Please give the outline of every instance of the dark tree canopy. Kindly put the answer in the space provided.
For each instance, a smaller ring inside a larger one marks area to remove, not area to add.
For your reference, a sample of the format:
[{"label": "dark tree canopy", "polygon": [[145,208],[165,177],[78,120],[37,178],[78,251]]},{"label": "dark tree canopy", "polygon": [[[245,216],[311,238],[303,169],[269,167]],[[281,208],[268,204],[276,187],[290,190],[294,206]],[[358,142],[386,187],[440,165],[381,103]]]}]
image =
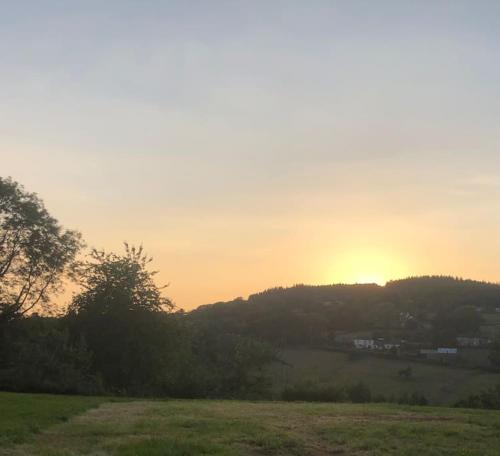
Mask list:
[{"label": "dark tree canopy", "polygon": [[25,191],[23,187],[11,179],[0,177],[0,322],[10,320],[16,316],[23,315],[38,307],[48,310],[50,292],[58,290],[64,272],[73,261],[81,246],[80,235],[76,231],[66,230],[61,227],[56,219],[49,214],[43,203],[36,194]]},{"label": "dark tree canopy", "polygon": [[190,313],[188,317],[198,323],[206,321],[218,327],[219,331],[233,333],[255,338],[279,346],[327,346],[334,343],[335,335],[344,332],[367,331],[385,337],[423,343],[431,343],[446,346],[456,343],[456,336],[478,336],[483,320],[482,313],[493,313],[500,304],[500,285],[450,277],[430,276],[411,278],[390,282],[383,286],[372,284],[347,285],[343,284],[315,286],[299,285],[288,288],[275,288],[251,295],[247,300],[241,299],[202,306]]},{"label": "dark tree canopy", "polygon": [[157,312],[171,310],[173,306],[172,302],[162,295],[162,287],[158,287],[154,281],[155,271],[148,271],[147,266],[153,260],[144,253],[142,247],[136,248],[125,243],[125,251],[123,255],[96,250],[92,250],[88,261],[80,264],[77,276],[83,292],[76,296],[71,306],[71,311],[76,313],[97,311],[100,315],[119,310],[140,311],[138,310]]},{"label": "dark tree canopy", "polygon": [[78,272],[83,291],[73,298],[68,317],[73,334],[78,338],[83,337],[93,353],[93,369],[102,376],[106,388],[116,392],[127,391],[133,394],[158,392],[165,388],[169,380],[172,369],[172,348],[178,346],[177,327],[169,312],[173,307],[172,301],[162,295],[162,289],[156,285],[153,279],[155,273],[147,269],[151,259],[144,254],[142,248],[130,247],[125,243],[125,253],[121,255],[94,250],[90,254],[89,260],[81,264]]}]

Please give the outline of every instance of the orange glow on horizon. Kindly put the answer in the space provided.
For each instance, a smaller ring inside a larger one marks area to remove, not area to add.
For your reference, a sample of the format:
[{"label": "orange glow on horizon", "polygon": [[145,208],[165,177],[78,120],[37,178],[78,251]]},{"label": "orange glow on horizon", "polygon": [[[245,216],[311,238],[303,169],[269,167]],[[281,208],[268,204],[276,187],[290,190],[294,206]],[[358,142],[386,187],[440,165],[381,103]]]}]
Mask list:
[{"label": "orange glow on horizon", "polygon": [[382,286],[388,281],[386,280],[380,276],[373,274],[375,275],[368,275],[360,274],[353,283],[360,284],[376,284]]},{"label": "orange glow on horizon", "polygon": [[326,274],[330,283],[338,283],[377,284],[382,286],[391,280],[407,277],[411,275],[410,270],[403,260],[395,254],[386,252],[382,249],[360,249],[345,252],[336,259],[334,266],[330,267]]}]

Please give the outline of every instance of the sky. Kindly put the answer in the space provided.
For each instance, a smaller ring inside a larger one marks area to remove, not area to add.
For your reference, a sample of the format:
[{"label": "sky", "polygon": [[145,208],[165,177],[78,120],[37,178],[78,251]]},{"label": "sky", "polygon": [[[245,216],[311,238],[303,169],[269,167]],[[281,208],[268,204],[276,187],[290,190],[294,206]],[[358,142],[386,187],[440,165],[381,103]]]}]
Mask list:
[{"label": "sky", "polygon": [[170,283],[167,293],[179,307],[187,309],[211,302],[236,298],[277,285],[379,282],[422,274],[443,274],[499,282],[500,273],[500,2],[473,0],[217,1],[93,0],[0,2],[0,176],[10,176],[41,196],[50,212],[66,227],[80,229],[88,246],[121,252],[123,241],[143,246],[153,258],[159,284]]}]

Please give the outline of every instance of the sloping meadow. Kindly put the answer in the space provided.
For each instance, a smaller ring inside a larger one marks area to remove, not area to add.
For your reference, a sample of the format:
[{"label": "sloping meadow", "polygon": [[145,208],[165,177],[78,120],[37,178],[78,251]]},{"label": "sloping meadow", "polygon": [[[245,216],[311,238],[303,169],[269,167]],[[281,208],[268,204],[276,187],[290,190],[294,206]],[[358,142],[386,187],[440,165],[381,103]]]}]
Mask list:
[{"label": "sloping meadow", "polygon": [[[85,454],[118,456],[137,455],[243,455],[325,455],[334,454],[379,455],[496,455],[500,442],[500,412],[441,408],[400,406],[383,404],[326,404],[195,400],[135,401],[114,401],[97,403],[95,399],[78,397],[17,395],[1,393],[0,400],[2,415],[2,440],[0,446],[0,455],[23,456],[27,455],[62,456]],[[8,402],[12,405],[16,400],[19,407],[32,411],[26,414],[16,412],[15,407],[4,407]],[[16,434],[16,427],[24,429],[30,424],[29,431]],[[62,402],[67,404],[64,415],[60,415]],[[47,411],[55,418],[51,421],[47,419]]]}]

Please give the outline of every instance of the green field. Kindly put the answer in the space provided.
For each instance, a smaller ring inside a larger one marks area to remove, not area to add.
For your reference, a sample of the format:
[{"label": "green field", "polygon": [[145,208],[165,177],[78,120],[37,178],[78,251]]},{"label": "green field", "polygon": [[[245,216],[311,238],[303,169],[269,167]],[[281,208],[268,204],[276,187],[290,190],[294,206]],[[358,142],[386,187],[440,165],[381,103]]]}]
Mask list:
[{"label": "green field", "polygon": [[[323,350],[295,349],[282,351],[281,357],[287,364],[275,366],[272,373],[275,383],[276,395],[279,396],[279,391],[288,386],[301,385],[309,383],[316,385],[347,385],[362,381],[368,385],[374,394],[382,394],[387,397],[393,396],[397,397],[406,392],[411,393],[416,392],[424,394],[433,405],[451,405],[458,400],[496,384],[500,382],[500,374],[490,373],[475,369],[456,368],[448,366],[379,358],[367,355],[358,359],[351,359],[349,354]],[[408,366],[412,366],[413,376],[409,379],[399,378],[398,371]]]},{"label": "green field", "polygon": [[100,398],[73,396],[73,397],[37,394],[0,393],[0,447],[9,446],[14,444],[23,443],[41,430],[56,424],[67,421],[70,417],[84,412],[104,402],[106,398]]},{"label": "green field", "polygon": [[33,395],[0,393],[0,455],[25,456],[29,455],[60,456],[84,455],[105,456],[166,456],[213,455],[230,456],[285,455],[309,456],[332,455],[498,455],[500,444],[500,412],[374,404],[367,405],[339,404],[189,400],[151,401],[122,401],[104,402],[100,399],[65,396]]}]

